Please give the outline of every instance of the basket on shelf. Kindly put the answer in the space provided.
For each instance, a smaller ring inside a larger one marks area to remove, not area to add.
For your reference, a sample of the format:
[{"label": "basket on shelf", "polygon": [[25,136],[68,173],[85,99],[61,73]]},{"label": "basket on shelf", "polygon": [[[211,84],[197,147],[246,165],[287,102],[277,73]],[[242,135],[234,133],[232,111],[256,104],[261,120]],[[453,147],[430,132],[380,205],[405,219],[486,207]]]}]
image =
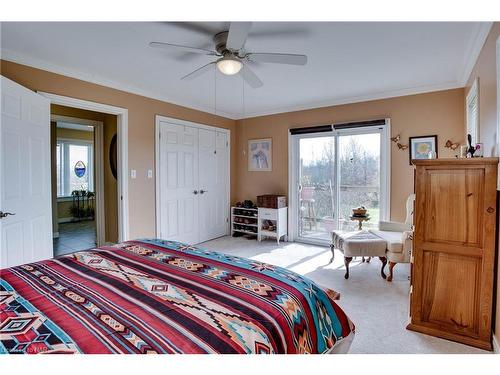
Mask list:
[{"label": "basket on shelf", "polygon": [[285,207],[287,206],[287,200],[286,196],[278,195],[261,195],[257,197],[257,205],[258,207],[267,208],[271,208],[275,209]]}]

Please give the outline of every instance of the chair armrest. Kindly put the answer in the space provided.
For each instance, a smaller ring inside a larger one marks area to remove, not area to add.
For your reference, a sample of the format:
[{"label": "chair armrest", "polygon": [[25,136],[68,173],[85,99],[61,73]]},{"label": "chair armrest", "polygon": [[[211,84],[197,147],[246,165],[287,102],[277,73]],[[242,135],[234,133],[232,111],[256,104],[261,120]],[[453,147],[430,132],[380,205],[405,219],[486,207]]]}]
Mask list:
[{"label": "chair armrest", "polygon": [[410,262],[412,250],[413,250],[413,240],[414,232],[410,230],[403,232],[403,238],[402,236],[403,242],[403,247],[404,261],[406,262]]},{"label": "chair armrest", "polygon": [[379,224],[379,230],[384,231],[402,232],[407,231],[411,229],[407,224],[403,223],[386,221],[380,221]]}]

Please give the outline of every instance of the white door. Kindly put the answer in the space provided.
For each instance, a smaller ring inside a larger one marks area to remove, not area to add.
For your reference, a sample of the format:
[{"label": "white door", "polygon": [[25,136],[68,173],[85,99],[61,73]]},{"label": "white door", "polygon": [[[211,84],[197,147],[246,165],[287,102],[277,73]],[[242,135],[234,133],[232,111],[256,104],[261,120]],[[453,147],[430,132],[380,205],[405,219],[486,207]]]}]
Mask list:
[{"label": "white door", "polygon": [[215,193],[214,197],[215,209],[215,218],[213,222],[213,238],[227,235],[229,231],[229,215],[230,211],[229,198],[230,188],[229,169],[230,165],[229,156],[229,150],[228,133],[226,132],[216,131],[216,156],[215,187],[214,189]]},{"label": "white door", "polygon": [[214,223],[216,219],[216,205],[215,201],[216,193],[216,169],[217,165],[216,154],[216,131],[203,129],[199,129],[199,195],[199,207],[200,229],[200,235],[199,242],[203,242],[215,236],[214,229]]},{"label": "white door", "polygon": [[228,215],[229,211],[228,202],[228,152],[227,133],[214,130],[203,129],[199,128],[199,196],[200,242],[226,235],[228,226]]},{"label": "white door", "polygon": [[[47,259],[53,257],[52,232],[50,145],[50,101],[43,97],[8,79],[1,77],[0,165],[0,209],[3,213],[0,223],[0,264],[1,268]],[[6,212],[14,214],[5,216]]]},{"label": "white door", "polygon": [[159,122],[159,166],[158,196],[159,202],[159,236],[164,239],[172,240],[190,244],[199,243],[198,194],[198,128],[164,122]]}]

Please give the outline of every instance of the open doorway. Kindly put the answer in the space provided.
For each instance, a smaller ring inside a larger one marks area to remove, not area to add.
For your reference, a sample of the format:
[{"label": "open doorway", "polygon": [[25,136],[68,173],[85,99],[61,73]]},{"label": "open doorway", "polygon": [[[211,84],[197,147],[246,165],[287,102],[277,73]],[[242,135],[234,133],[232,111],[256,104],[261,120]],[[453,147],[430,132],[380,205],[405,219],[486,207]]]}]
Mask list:
[{"label": "open doorway", "polygon": [[117,116],[52,104],[51,111],[52,175],[52,182],[54,255],[58,256],[107,244],[118,242],[118,196],[116,174],[116,142]]}]

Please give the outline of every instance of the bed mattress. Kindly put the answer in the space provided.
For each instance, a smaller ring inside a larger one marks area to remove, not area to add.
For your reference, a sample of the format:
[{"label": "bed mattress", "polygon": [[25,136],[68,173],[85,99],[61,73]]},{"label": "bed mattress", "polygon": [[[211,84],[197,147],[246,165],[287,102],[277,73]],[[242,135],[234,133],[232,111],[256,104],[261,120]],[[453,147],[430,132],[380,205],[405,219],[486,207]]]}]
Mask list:
[{"label": "bed mattress", "polygon": [[347,350],[354,334],[354,325],[326,291],[307,278],[280,267],[174,242],[148,238],[79,252],[40,262],[0,270],[0,353],[7,353],[298,353],[329,353]]}]

